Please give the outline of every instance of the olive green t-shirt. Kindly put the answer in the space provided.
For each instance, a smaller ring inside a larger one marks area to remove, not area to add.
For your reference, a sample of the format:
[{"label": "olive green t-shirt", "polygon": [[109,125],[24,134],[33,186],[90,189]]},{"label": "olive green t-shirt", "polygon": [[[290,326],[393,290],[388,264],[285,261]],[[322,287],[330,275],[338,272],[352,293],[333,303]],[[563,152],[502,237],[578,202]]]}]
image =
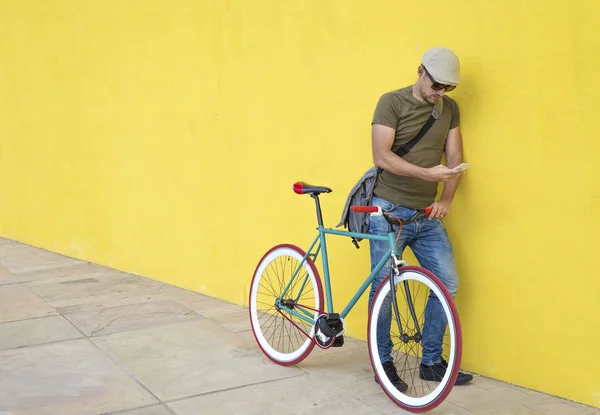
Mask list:
[{"label": "olive green t-shirt", "polygon": [[[431,115],[433,104],[423,104],[412,95],[412,85],[404,88],[384,94],[380,99],[375,110],[372,123],[386,126],[395,129],[395,138],[392,148],[392,152],[414,138]],[[443,96],[443,108],[440,116],[429,130],[403,159],[420,167],[429,168],[440,164],[449,130],[458,126],[460,121],[458,105],[454,100],[447,96]],[[437,192],[438,183],[410,177],[396,175],[384,170],[379,176],[374,192],[379,196],[395,204],[415,209],[422,209],[429,206],[434,202]]]}]

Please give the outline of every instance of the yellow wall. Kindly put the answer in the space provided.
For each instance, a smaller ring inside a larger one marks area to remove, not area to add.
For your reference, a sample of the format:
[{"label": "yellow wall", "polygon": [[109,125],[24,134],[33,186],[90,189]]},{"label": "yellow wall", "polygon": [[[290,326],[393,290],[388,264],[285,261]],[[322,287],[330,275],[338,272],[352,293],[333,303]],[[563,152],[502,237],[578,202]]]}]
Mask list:
[{"label": "yellow wall", "polygon": [[[337,223],[347,191],[370,164],[370,119],[379,95],[414,82],[420,57],[428,47],[442,45],[455,49],[461,59],[464,83],[452,93],[461,107],[466,159],[475,166],[466,173],[447,224],[455,245],[462,286],[457,300],[464,328],[464,367],[479,373],[600,407],[600,367],[598,362],[600,278],[596,262],[600,224],[599,125],[596,121],[600,40],[597,30],[599,2],[550,0],[500,1],[439,0],[422,2],[323,0],[288,1],[228,0],[198,1],[140,0],[136,1],[0,0],[0,235],[70,255],[165,281],[244,305],[251,275],[263,252],[274,243],[289,242],[304,246],[312,240],[315,222],[312,199],[292,194],[291,186],[297,179],[334,188],[334,193],[322,197],[325,220],[331,226]],[[348,240],[330,240],[336,304],[345,303],[368,271],[368,243],[357,252]],[[348,317],[350,335],[365,339],[366,305],[364,298]]]}]

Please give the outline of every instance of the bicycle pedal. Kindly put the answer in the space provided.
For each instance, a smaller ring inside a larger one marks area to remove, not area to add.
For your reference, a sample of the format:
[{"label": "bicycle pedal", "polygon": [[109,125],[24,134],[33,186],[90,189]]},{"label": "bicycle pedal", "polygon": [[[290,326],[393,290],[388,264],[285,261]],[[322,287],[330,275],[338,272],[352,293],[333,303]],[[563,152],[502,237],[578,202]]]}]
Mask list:
[{"label": "bicycle pedal", "polygon": [[343,323],[343,319],[341,319],[337,313],[321,314],[317,320],[316,325],[317,329],[321,331],[324,335],[328,337],[332,337],[337,336],[342,334],[344,330]]},{"label": "bicycle pedal", "polygon": [[343,334],[342,336],[336,337],[334,342],[331,347],[342,347],[344,344],[344,339]]}]

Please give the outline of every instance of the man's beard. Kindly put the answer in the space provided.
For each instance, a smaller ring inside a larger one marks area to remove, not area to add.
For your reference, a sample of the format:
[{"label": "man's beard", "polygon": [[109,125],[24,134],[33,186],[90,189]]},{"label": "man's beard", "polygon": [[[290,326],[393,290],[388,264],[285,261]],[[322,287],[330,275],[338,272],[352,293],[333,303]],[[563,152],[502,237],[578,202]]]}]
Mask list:
[{"label": "man's beard", "polygon": [[421,87],[420,92],[422,97],[430,104],[434,104],[437,102],[435,98],[436,97],[438,97],[438,101],[442,97],[436,94],[428,95],[425,94],[422,88]]}]

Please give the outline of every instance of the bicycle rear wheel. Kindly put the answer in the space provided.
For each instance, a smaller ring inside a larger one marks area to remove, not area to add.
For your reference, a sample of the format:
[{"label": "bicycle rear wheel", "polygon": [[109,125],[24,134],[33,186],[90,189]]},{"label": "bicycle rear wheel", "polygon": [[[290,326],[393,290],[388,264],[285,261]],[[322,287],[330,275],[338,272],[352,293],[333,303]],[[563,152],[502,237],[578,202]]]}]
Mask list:
[{"label": "bicycle rear wheel", "polygon": [[[368,342],[371,361],[375,373],[380,385],[389,398],[402,408],[411,412],[422,412],[431,410],[443,402],[453,387],[458,374],[462,353],[462,337],[459,318],[455,305],[447,289],[435,275],[420,267],[401,267],[399,276],[394,278],[395,298],[400,322],[396,317],[393,305],[389,277],[383,281],[373,299],[369,315],[368,332]],[[443,336],[441,340],[441,357],[447,364],[445,375],[438,382],[424,380],[426,368],[421,367],[423,352],[423,341],[427,342],[427,349],[431,350],[432,342],[435,326]],[[401,379],[408,385],[408,389],[401,392],[394,387],[387,377],[383,368],[381,359],[389,350],[391,345],[391,357]],[[389,330],[391,344],[381,339],[381,334]],[[388,319],[391,313],[391,327],[386,327],[386,314]]]},{"label": "bicycle rear wheel", "polygon": [[[309,355],[314,347],[314,323],[323,310],[323,293],[320,278],[313,261],[309,258],[299,267],[306,253],[295,245],[282,244],[274,247],[266,253],[257,266],[250,286],[249,303],[250,321],[255,338],[262,351],[275,363],[286,366],[297,364]],[[287,286],[289,290],[282,295]],[[305,317],[301,319],[296,313]]]}]

